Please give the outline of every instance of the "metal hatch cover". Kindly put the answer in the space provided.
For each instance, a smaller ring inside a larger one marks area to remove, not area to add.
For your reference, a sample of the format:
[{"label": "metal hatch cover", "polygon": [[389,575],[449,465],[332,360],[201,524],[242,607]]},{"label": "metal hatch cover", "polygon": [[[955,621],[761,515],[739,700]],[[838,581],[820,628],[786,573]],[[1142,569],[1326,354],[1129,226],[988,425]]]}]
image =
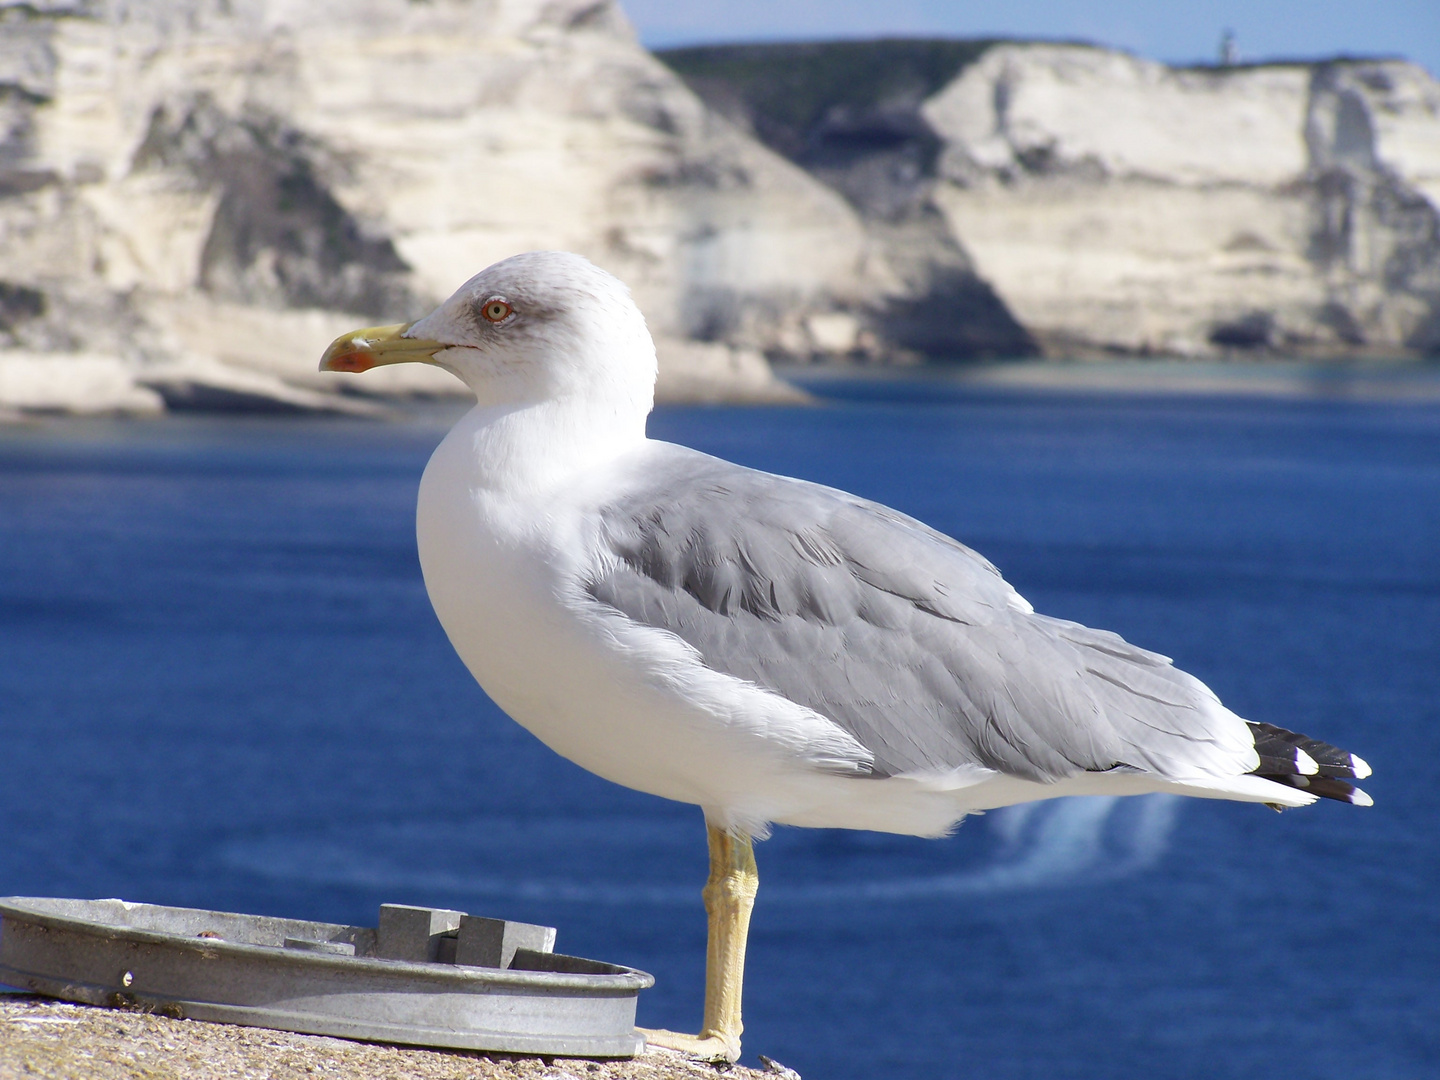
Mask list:
[{"label": "metal hatch cover", "polygon": [[137,1006],[173,1016],[378,1042],[542,1055],[606,1058],[634,1057],[645,1045],[634,1024],[638,994],[655,981],[645,971],[554,953],[555,929],[444,910],[384,904],[375,928],[105,900],[12,897],[0,899],[0,982],[85,1005]]}]

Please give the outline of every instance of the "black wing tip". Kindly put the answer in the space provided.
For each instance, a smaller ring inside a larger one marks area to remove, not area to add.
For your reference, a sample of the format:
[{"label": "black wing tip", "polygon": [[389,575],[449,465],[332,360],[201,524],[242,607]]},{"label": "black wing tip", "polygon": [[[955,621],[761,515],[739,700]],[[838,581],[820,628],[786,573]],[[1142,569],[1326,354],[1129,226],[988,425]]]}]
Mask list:
[{"label": "black wing tip", "polygon": [[1327,743],[1269,724],[1246,721],[1252,732],[1260,762],[1253,774],[1323,797],[1360,806],[1373,806],[1373,801],[1368,794],[1346,781],[1366,778],[1373,772],[1364,759]]},{"label": "black wing tip", "polygon": [[1285,776],[1270,776],[1265,778],[1311,793],[1319,797],[1365,807],[1373,806],[1373,800],[1365,791],[1345,781],[1321,776],[1305,776],[1296,774]]}]

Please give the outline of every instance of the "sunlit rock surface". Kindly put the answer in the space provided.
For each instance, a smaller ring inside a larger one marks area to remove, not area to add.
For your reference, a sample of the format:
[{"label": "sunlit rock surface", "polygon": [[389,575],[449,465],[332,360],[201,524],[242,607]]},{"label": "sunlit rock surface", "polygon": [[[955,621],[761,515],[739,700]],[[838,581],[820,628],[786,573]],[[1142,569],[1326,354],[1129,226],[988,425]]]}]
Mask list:
[{"label": "sunlit rock surface", "polygon": [[936,198],[978,269],[1023,323],[1052,350],[1192,354],[1245,351],[1414,353],[1440,350],[1440,86],[1419,68],[1399,61],[1360,61],[1181,71],[1098,48],[1030,45],[994,47],[921,109],[943,142]]},{"label": "sunlit rock surface", "polygon": [[[138,1008],[116,1009],[76,1005],[20,994],[0,994],[0,1076],[58,1080],[133,1080],[156,1077],[190,1080],[310,1080],[317,1076],[335,1080],[578,1080],[714,1080],[716,1067],[676,1052],[653,1047],[631,1060],[598,1061],[442,1050],[351,1041],[335,1038],[175,1018]],[[762,1071],[729,1065],[722,1074],[728,1080],[798,1080],[798,1074],[774,1062]]]},{"label": "sunlit rock surface", "polygon": [[1440,84],[1415,65],[1384,59],[1179,70],[1102,48],[997,41],[890,41],[698,47],[661,53],[711,105],[845,195],[895,263],[918,255],[927,272],[944,265],[958,289],[939,311],[931,304],[923,323],[961,355],[1018,355],[1029,338],[1050,355],[1249,355],[1258,353],[1411,356],[1440,351]]},{"label": "sunlit rock surface", "polygon": [[[313,372],[328,335],[361,323],[415,317],[493,260],[530,248],[565,248],[585,254],[629,282],[658,337],[721,343],[744,361],[720,366],[703,350],[668,348],[664,391],[723,398],[728,369],[742,398],[787,397],[758,354],[815,351],[808,319],[853,307],[869,294],[896,286],[868,267],[865,230],[843,198],[710,112],[673,74],[639,47],[615,4],[601,0],[303,0],[45,0],[0,6],[0,346],[57,358],[55,402],[74,381],[60,357],[83,352],[116,358],[143,392],[113,395],[114,409],[136,409],[159,393],[174,407],[228,399],[238,407],[269,383],[297,390],[274,398],[280,407],[316,405],[315,395],[457,392],[458,382],[424,367],[350,380]],[[91,408],[95,392],[76,390],[76,407]],[[217,394],[175,391],[187,381]],[[696,371],[675,369],[698,356]]]},{"label": "sunlit rock surface", "polygon": [[688,47],[658,53],[716,111],[844,196],[863,222],[872,255],[870,264],[900,285],[844,312],[854,330],[842,349],[838,318],[821,315],[808,322],[814,339],[817,326],[832,329],[822,354],[844,353],[888,361],[1018,358],[1035,354],[1037,344],[979,273],[961,238],[955,237],[936,201],[936,161],[942,146],[920,111],[925,101],[989,48],[984,41],[882,40]]},{"label": "sunlit rock surface", "polygon": [[1091,355],[1422,355],[1440,352],[1440,83],[1400,60],[1178,70],[1100,48],[976,41],[881,41],[675,50],[661,63],[639,47],[613,0],[0,0],[0,410],[147,412],[159,407],[372,410],[387,397],[460,393],[446,373],[413,364],[348,379],[313,371],[320,348],[345,328],[417,316],[481,267],[516,251],[554,246],[583,252],[630,283],[661,345],[661,396],[673,400],[789,400],[764,358],[908,361]]}]

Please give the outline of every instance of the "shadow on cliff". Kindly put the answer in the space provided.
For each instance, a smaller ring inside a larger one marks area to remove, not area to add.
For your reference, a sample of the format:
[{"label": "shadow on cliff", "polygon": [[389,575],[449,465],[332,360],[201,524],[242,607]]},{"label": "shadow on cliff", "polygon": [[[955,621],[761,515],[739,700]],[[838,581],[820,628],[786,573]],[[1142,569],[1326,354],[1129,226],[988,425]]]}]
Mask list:
[{"label": "shadow on cliff", "polygon": [[953,237],[931,197],[942,144],[920,112],[921,104],[995,44],[990,40],[897,39],[867,42],[786,43],[683,48],[657,53],[713,109],[844,196],[863,221],[876,254],[885,260],[902,289],[862,314],[884,352],[930,361],[1031,357],[1041,353],[1037,341],[1016,318]]},{"label": "shadow on cliff", "polygon": [[893,299],[873,317],[879,338],[895,348],[918,355],[930,361],[958,361],[1036,357],[1041,351],[1032,336],[1014,317],[988,283],[968,269],[940,267],[932,275],[927,288],[917,294]]},{"label": "shadow on cliff", "polygon": [[231,116],[203,92],[155,109],[132,166],[135,173],[159,169],[177,170],[199,188],[218,194],[218,204],[201,253],[200,285],[216,299],[271,307],[328,308],[378,316],[408,312],[416,308],[407,283],[410,269],[386,236],[370,236],[332,195],[322,176],[322,151],[314,142],[279,119],[252,110],[241,116]]}]

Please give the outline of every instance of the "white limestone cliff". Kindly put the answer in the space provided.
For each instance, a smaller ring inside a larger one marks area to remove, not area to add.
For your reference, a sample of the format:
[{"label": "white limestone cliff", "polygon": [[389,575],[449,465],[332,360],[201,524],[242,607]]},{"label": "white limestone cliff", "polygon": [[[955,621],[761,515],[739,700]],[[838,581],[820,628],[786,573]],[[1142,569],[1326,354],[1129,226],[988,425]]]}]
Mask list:
[{"label": "white limestone cliff", "polygon": [[1118,353],[1190,355],[1253,351],[1403,355],[1440,351],[1440,84],[1415,65],[1389,60],[1181,70],[1100,48],[1037,44],[995,46],[924,104],[921,111],[943,144],[934,196],[979,273],[1050,354]]},{"label": "white limestone cliff", "polygon": [[[1440,84],[1414,65],[1384,60],[1179,70],[1099,47],[949,42],[954,61],[921,89],[875,81],[875,101],[820,102],[814,124],[761,144],[776,125],[756,122],[791,82],[709,83],[726,121],[637,43],[613,0],[0,0],[0,413],[230,407],[373,412],[387,397],[461,392],[445,373],[412,364],[345,379],[313,370],[320,349],[345,328],[417,316],[480,267],[516,251],[550,246],[580,251],[629,281],[660,343],[662,396],[671,400],[788,400],[794,393],[773,378],[764,356],[927,359],[1026,355],[1418,355],[1440,353]],[[748,46],[738,79],[767,47],[778,71],[816,49]],[[869,45],[893,64],[904,42]]]},{"label": "white limestone cliff", "polygon": [[[611,0],[45,0],[0,6],[0,372],[52,356],[56,382],[45,407],[62,408],[70,384],[76,409],[152,409],[158,393],[173,405],[196,402],[195,387],[209,387],[208,403],[259,404],[353,410],[352,394],[447,393],[460,389],[445,373],[413,366],[347,381],[312,370],[328,337],[361,321],[417,316],[486,264],[520,250],[561,247],[583,253],[628,281],[658,337],[666,341],[662,392],[691,399],[788,397],[757,351],[810,346],[806,319],[849,304],[869,276],[864,229],[841,197],[709,112],[672,73],[643,50]],[[112,357],[112,370],[129,372],[106,397],[69,357]],[[684,342],[723,342],[707,351]],[[34,393],[11,406],[33,408]]]}]

